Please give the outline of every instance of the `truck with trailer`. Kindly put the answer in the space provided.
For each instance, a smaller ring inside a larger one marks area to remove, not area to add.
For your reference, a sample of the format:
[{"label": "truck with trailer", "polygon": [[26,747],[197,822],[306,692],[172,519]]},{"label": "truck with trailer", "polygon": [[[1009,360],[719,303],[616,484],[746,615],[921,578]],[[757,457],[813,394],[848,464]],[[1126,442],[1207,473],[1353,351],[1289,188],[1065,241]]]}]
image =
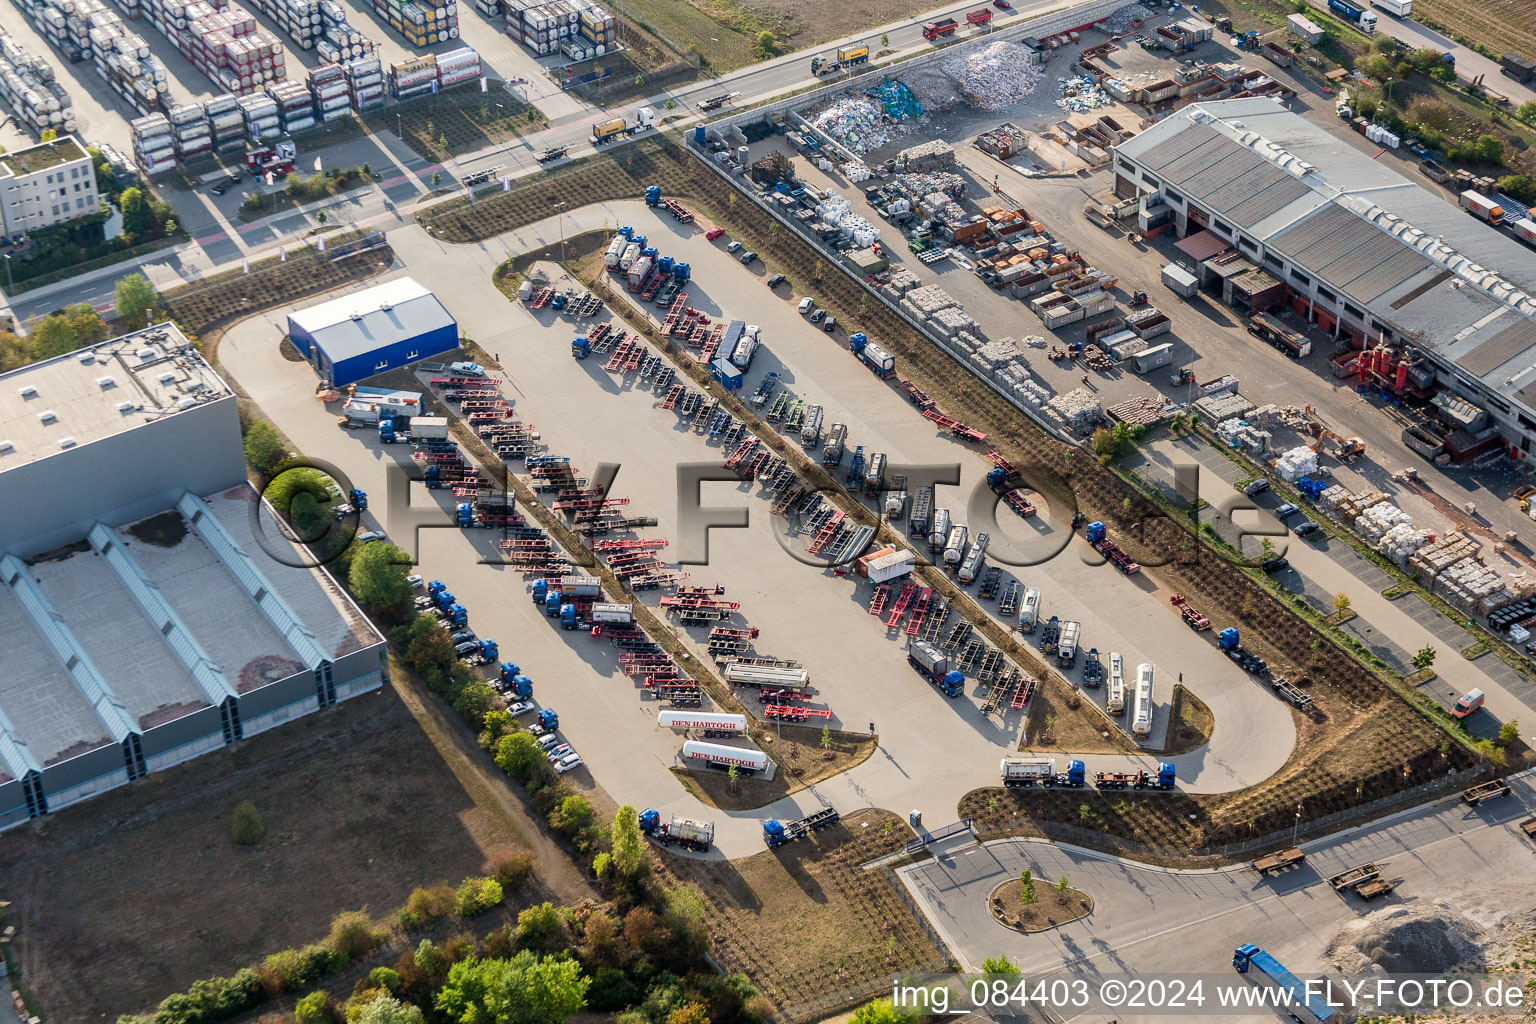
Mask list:
[{"label": "truck with trailer", "polygon": [[1109,678],[1108,689],[1106,695],[1106,710],[1112,714],[1124,714],[1126,693],[1123,657],[1119,652],[1112,652],[1110,656]]},{"label": "truck with trailer", "polygon": [[863,63],[869,59],[870,50],[867,44],[861,43],[838,48],[833,57],[812,56],[810,64],[812,75],[826,74]]},{"label": "truck with trailer", "polygon": [[1377,19],[1374,13],[1355,0],[1328,0],[1328,10],[1356,26],[1364,33],[1369,34],[1374,33],[1377,23]]},{"label": "truck with trailer", "polygon": [[1083,761],[1074,759],[1069,762],[1065,772],[1057,772],[1057,761],[1053,758],[1038,758],[1011,756],[1002,758],[1000,764],[1001,779],[1004,786],[1010,788],[1041,786],[1079,788],[1086,785],[1086,769]]},{"label": "truck with trailer", "polygon": [[822,430],[823,410],[822,405],[811,405],[804,412],[800,434],[801,447],[814,448],[820,440]]},{"label": "truck with trailer", "polygon": [[663,710],[658,713],[657,726],[671,729],[676,732],[690,732],[697,731],[706,738],[745,736],[748,731],[748,720],[745,715],[683,710]]},{"label": "truck with trailer", "polygon": [[1401,19],[1408,18],[1412,15],[1412,0],[1372,0],[1372,8]]},{"label": "truck with trailer", "polygon": [[829,467],[839,465],[842,460],[847,432],[847,424],[839,423],[833,423],[824,442],[822,452],[822,464]]},{"label": "truck with trailer", "polygon": [[1152,726],[1154,670],[1150,663],[1143,663],[1138,666],[1133,703],[1132,732],[1137,737],[1146,737],[1150,735]]},{"label": "truck with trailer", "polygon": [[978,533],[974,541],[966,552],[957,573],[957,578],[961,584],[967,586],[979,577],[984,563],[984,555],[990,539],[988,533]]},{"label": "truck with trailer", "polygon": [[949,697],[954,698],[960,696],[963,690],[964,678],[963,673],[950,669],[947,656],[934,645],[926,641],[913,639],[908,645],[907,662]]},{"label": "truck with trailer", "polygon": [[[1340,1024],[1349,1019],[1342,1008],[1332,1005],[1322,992],[1304,983],[1270,954],[1253,943],[1245,943],[1234,950],[1232,965],[1238,973],[1247,975],[1251,971],[1287,993],[1287,1005],[1293,1010],[1302,1010],[1319,1024]],[[1341,0],[1331,0],[1335,4]]]},{"label": "truck with trailer", "polygon": [[1095,774],[1094,784],[1096,788],[1106,790],[1132,789],[1139,790],[1173,790],[1176,786],[1176,766],[1171,762],[1160,762],[1155,774],[1146,770],[1140,770],[1129,772],[1099,772]]},{"label": "truck with trailer", "polygon": [[1266,661],[1244,647],[1240,642],[1240,632],[1234,627],[1227,627],[1218,634],[1217,641],[1219,649],[1246,671],[1259,676],[1266,676],[1269,670]]},{"label": "truck with trailer", "polygon": [[1075,620],[1068,620],[1062,623],[1056,651],[1056,663],[1062,667],[1070,667],[1075,663],[1078,651],[1078,645],[1081,628],[1080,623]]},{"label": "truck with trailer", "polygon": [[868,340],[863,331],[850,336],[850,349],[869,369],[882,379],[887,379],[895,373],[895,357],[888,349],[876,342]]},{"label": "truck with trailer", "polygon": [[710,743],[689,739],[683,744],[682,755],[685,759],[701,761],[708,766],[723,771],[734,765],[742,772],[753,775],[766,769],[769,762],[768,756],[760,750]]},{"label": "truck with trailer", "polygon": [[1262,877],[1281,872],[1304,862],[1305,854],[1298,848],[1294,847],[1263,856],[1251,862],[1251,867]]},{"label": "truck with trailer", "polygon": [[1462,192],[1459,198],[1459,203],[1462,208],[1490,224],[1496,226],[1503,222],[1503,209],[1498,203],[1475,191],[1469,189]]},{"label": "truck with trailer", "polygon": [[827,807],[801,819],[786,821],[771,819],[764,821],[763,830],[765,842],[769,848],[776,848],[807,837],[812,833],[831,826],[840,820],[840,814],[835,808]]},{"label": "truck with trailer", "polygon": [[1515,53],[1507,53],[1498,58],[1502,73],[1522,83],[1529,82],[1536,77],[1536,62]]},{"label": "truck with trailer", "polygon": [[1020,608],[1018,628],[1020,632],[1028,634],[1034,632],[1037,625],[1041,602],[1040,591],[1036,588],[1026,588]]},{"label": "truck with trailer", "polygon": [[930,42],[935,42],[939,39],[954,34],[958,28],[958,22],[952,18],[945,18],[923,24],[922,30],[924,38]]},{"label": "truck with trailer", "polygon": [[712,847],[715,830],[712,822],[700,822],[673,815],[668,822],[662,822],[659,811],[649,808],[639,814],[639,824],[641,831],[664,846],[676,844],[698,852],[707,852]]}]

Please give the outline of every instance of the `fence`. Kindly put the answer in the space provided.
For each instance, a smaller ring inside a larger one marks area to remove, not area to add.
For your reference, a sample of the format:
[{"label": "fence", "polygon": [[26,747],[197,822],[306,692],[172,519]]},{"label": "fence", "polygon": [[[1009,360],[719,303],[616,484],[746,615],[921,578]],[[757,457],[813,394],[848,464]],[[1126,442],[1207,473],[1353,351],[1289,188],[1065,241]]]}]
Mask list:
[{"label": "fence", "polygon": [[973,828],[973,819],[966,818],[962,820],[932,832],[924,831],[906,843],[904,852],[908,854],[918,852],[933,843],[946,839],[963,832],[971,832]]}]

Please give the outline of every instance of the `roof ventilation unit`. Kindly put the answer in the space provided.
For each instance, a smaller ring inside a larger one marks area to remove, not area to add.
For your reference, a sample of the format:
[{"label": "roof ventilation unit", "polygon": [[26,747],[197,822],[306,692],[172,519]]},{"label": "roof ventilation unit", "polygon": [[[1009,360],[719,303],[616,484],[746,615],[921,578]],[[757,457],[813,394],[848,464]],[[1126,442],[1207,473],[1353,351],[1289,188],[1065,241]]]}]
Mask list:
[{"label": "roof ventilation unit", "polygon": [[176,375],[172,372],[163,372],[156,377],[159,383],[163,385],[168,386],[174,383],[176,379]]},{"label": "roof ventilation unit", "polygon": [[30,399],[36,397],[38,393],[37,388],[32,385],[26,385],[18,389],[18,394],[24,399]]},{"label": "roof ventilation unit", "polygon": [[68,449],[74,447],[77,443],[75,438],[71,437],[60,438],[58,442],[60,449]]},{"label": "roof ventilation unit", "polygon": [[133,402],[129,401],[124,401],[117,403],[116,407],[120,413],[126,414],[132,411],[135,407]]},{"label": "roof ventilation unit", "polygon": [[0,440],[0,454],[8,454],[14,452],[15,448],[13,442],[9,440]]},{"label": "roof ventilation unit", "polygon": [[140,359],[145,362],[150,361],[156,358],[157,354],[155,349],[146,347],[138,350],[137,354]]},{"label": "roof ventilation unit", "polygon": [[111,376],[102,376],[97,379],[98,386],[103,389],[109,389],[115,387],[115,379]]},{"label": "roof ventilation unit", "polygon": [[77,354],[77,359],[80,364],[85,365],[92,364],[95,360],[94,352],[87,350]]},{"label": "roof ventilation unit", "polygon": [[45,410],[37,414],[40,422],[46,424],[54,422],[58,419],[54,410]]},{"label": "roof ventilation unit", "polygon": [[184,410],[197,406],[198,400],[190,396],[184,396],[176,402],[177,407]]}]

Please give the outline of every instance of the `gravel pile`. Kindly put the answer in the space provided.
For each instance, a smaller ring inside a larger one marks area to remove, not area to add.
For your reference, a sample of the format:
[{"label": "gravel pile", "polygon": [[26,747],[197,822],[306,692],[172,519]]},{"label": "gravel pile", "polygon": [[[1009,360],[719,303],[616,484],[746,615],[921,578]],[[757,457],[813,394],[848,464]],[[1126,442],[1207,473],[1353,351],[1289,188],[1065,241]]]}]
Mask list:
[{"label": "gravel pile", "polygon": [[1329,961],[1334,968],[1347,973],[1392,974],[1442,974],[1464,964],[1481,969],[1484,960],[1480,944],[1482,936],[1477,926],[1446,904],[1434,902],[1427,905],[1390,907],[1346,924],[1327,948]]},{"label": "gravel pile", "polygon": [[974,107],[991,110],[1008,106],[1031,94],[1044,78],[1041,66],[1030,63],[1030,50],[1017,43],[998,41],[980,49],[958,54],[943,63],[944,70],[954,77],[956,92]]},{"label": "gravel pile", "polygon": [[883,116],[881,106],[871,98],[843,96],[821,106],[809,115],[808,120],[816,127],[857,155],[862,155],[889,142],[889,135],[882,124]]},{"label": "gravel pile", "polygon": [[1130,4],[1114,11],[1097,27],[1110,35],[1119,35],[1129,31],[1134,27],[1132,23],[1138,19],[1145,21],[1155,16],[1154,12],[1139,4]]}]

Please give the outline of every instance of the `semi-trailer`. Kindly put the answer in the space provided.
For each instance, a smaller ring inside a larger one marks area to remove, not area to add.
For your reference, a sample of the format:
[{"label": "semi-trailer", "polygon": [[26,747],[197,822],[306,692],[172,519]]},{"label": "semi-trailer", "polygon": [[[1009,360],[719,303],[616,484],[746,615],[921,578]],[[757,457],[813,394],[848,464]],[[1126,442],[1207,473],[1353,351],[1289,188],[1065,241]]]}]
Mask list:
[{"label": "semi-trailer", "polygon": [[1103,684],[1104,674],[1104,667],[1097,648],[1093,648],[1088,651],[1085,658],[1085,664],[1083,674],[1083,683],[1085,687],[1096,688]]},{"label": "semi-trailer", "polygon": [[1293,847],[1276,852],[1257,859],[1251,862],[1251,866],[1261,877],[1282,871],[1305,861],[1305,854],[1298,848]]},{"label": "semi-trailer", "polygon": [[1109,682],[1106,698],[1106,710],[1113,714],[1123,714],[1125,707],[1125,699],[1126,693],[1123,662],[1123,656],[1118,652],[1112,652],[1110,656]]},{"label": "semi-trailer", "polygon": [[1057,772],[1055,758],[1003,757],[1000,764],[1001,779],[1004,786],[1010,788],[1039,786],[1080,788],[1086,785],[1086,769],[1083,761],[1074,759],[1069,762],[1065,772]]},{"label": "semi-trailer", "polygon": [[847,424],[835,423],[831,427],[823,444],[822,457],[822,464],[829,467],[839,465],[842,460],[847,432]]},{"label": "semi-trailer", "polygon": [[1363,32],[1369,34],[1375,31],[1377,20],[1375,14],[1353,0],[1328,0],[1328,6],[1329,10],[1355,25]]},{"label": "semi-trailer", "polygon": [[701,761],[709,765],[725,769],[733,765],[743,771],[755,773],[767,768],[769,761],[768,756],[761,751],[693,740],[688,740],[683,744],[682,753],[684,758]]},{"label": "semi-trailer", "polygon": [[990,8],[980,8],[967,13],[966,17],[967,23],[973,27],[982,27],[989,23],[992,19],[992,12]]},{"label": "semi-trailer", "polygon": [[1077,620],[1067,620],[1062,623],[1056,654],[1057,666],[1068,667],[1074,664],[1076,659],[1081,626]]},{"label": "semi-trailer", "polygon": [[781,687],[802,688],[809,684],[809,677],[807,669],[783,666],[753,665],[736,662],[731,662],[725,666],[723,675],[726,682],[734,686],[746,686],[760,688],[776,688]]},{"label": "semi-trailer", "polygon": [[888,349],[876,342],[870,341],[864,333],[860,332],[850,336],[850,349],[873,372],[882,379],[888,378],[895,373],[895,357]]},{"label": "semi-trailer", "polygon": [[801,819],[786,821],[771,819],[764,821],[763,830],[765,842],[769,848],[775,848],[804,838],[815,832],[837,823],[840,819],[840,813],[834,808],[827,807]]},{"label": "semi-trailer", "polygon": [[657,725],[680,732],[699,731],[706,737],[744,736],[748,731],[748,720],[745,715],[696,711],[664,710],[658,713]]},{"label": "semi-trailer", "polygon": [[1256,675],[1263,676],[1268,674],[1267,662],[1241,645],[1239,631],[1234,627],[1227,627],[1218,634],[1217,641],[1219,649],[1246,671]]},{"label": "semi-trailer", "polygon": [[1527,82],[1536,77],[1536,62],[1514,53],[1506,53],[1499,58],[1502,73],[1521,82]]},{"label": "semi-trailer", "polygon": [[1492,225],[1498,226],[1503,220],[1503,211],[1501,206],[1493,200],[1488,198],[1473,190],[1467,190],[1460,193],[1459,202],[1462,208]]},{"label": "semi-trailer", "polygon": [[931,552],[941,552],[948,536],[950,525],[950,511],[946,508],[938,508],[933,515],[932,528],[927,537],[929,547]]},{"label": "semi-trailer", "polygon": [[649,807],[639,815],[639,825],[642,832],[665,846],[676,844],[700,852],[707,852],[712,846],[715,830],[712,822],[700,822],[673,815],[668,822],[663,823],[657,810]]},{"label": "semi-trailer", "polygon": [[1398,18],[1409,18],[1412,13],[1412,0],[1372,0],[1372,7]]},{"label": "semi-trailer", "polygon": [[823,407],[819,405],[812,405],[806,409],[803,417],[800,435],[802,447],[812,448],[820,441],[823,417]]},{"label": "semi-trailer", "polygon": [[919,640],[912,640],[908,647],[908,662],[926,678],[948,696],[952,698],[960,696],[964,685],[964,676],[962,672],[950,670],[947,656],[930,642]]},{"label": "semi-trailer", "polygon": [[1033,633],[1037,626],[1041,600],[1040,591],[1036,588],[1025,588],[1019,616],[1018,629],[1025,634]]},{"label": "semi-trailer", "polygon": [[1142,789],[1173,790],[1176,786],[1176,766],[1171,762],[1160,762],[1156,774],[1143,770],[1128,772],[1100,772],[1095,775],[1095,787],[1101,789]]},{"label": "semi-trailer", "polygon": [[1052,615],[1045,623],[1041,631],[1040,649],[1044,652],[1053,655],[1057,650],[1060,634],[1060,617]]},{"label": "semi-trailer", "polygon": [[[1270,954],[1253,943],[1246,943],[1235,948],[1231,965],[1241,974],[1248,974],[1251,970],[1286,993],[1286,1005],[1293,1011],[1299,1009],[1308,1013],[1311,1019],[1322,1024],[1340,1024],[1347,1019],[1345,1010],[1332,1004],[1324,995],[1320,988],[1305,984]],[[1341,0],[1331,0],[1332,4]]]},{"label": "semi-trailer", "polygon": [[943,555],[943,560],[946,567],[953,570],[958,567],[966,551],[968,536],[968,528],[962,524],[952,526],[946,539]]},{"label": "semi-trailer", "polygon": [[934,490],[931,485],[925,485],[917,488],[914,493],[908,521],[909,532],[925,537],[931,519],[933,494]]},{"label": "semi-trailer", "polygon": [[899,518],[905,509],[907,496],[905,475],[898,474],[893,476],[884,498],[883,507],[884,514],[893,521]]},{"label": "semi-trailer", "polygon": [[988,533],[979,533],[965,555],[957,574],[959,582],[963,585],[968,585],[978,578],[983,567],[985,554],[990,538]]},{"label": "semi-trailer", "polygon": [[873,497],[878,495],[884,487],[884,475],[887,463],[886,453],[876,452],[870,455],[864,477],[864,492],[866,496]]},{"label": "semi-trailer", "polygon": [[1138,737],[1150,736],[1152,726],[1154,670],[1150,663],[1143,663],[1138,666],[1134,695],[1132,726],[1133,734]]},{"label": "semi-trailer", "polygon": [[869,563],[868,578],[873,585],[910,575],[916,567],[916,555],[908,550],[890,552],[875,559]]}]

